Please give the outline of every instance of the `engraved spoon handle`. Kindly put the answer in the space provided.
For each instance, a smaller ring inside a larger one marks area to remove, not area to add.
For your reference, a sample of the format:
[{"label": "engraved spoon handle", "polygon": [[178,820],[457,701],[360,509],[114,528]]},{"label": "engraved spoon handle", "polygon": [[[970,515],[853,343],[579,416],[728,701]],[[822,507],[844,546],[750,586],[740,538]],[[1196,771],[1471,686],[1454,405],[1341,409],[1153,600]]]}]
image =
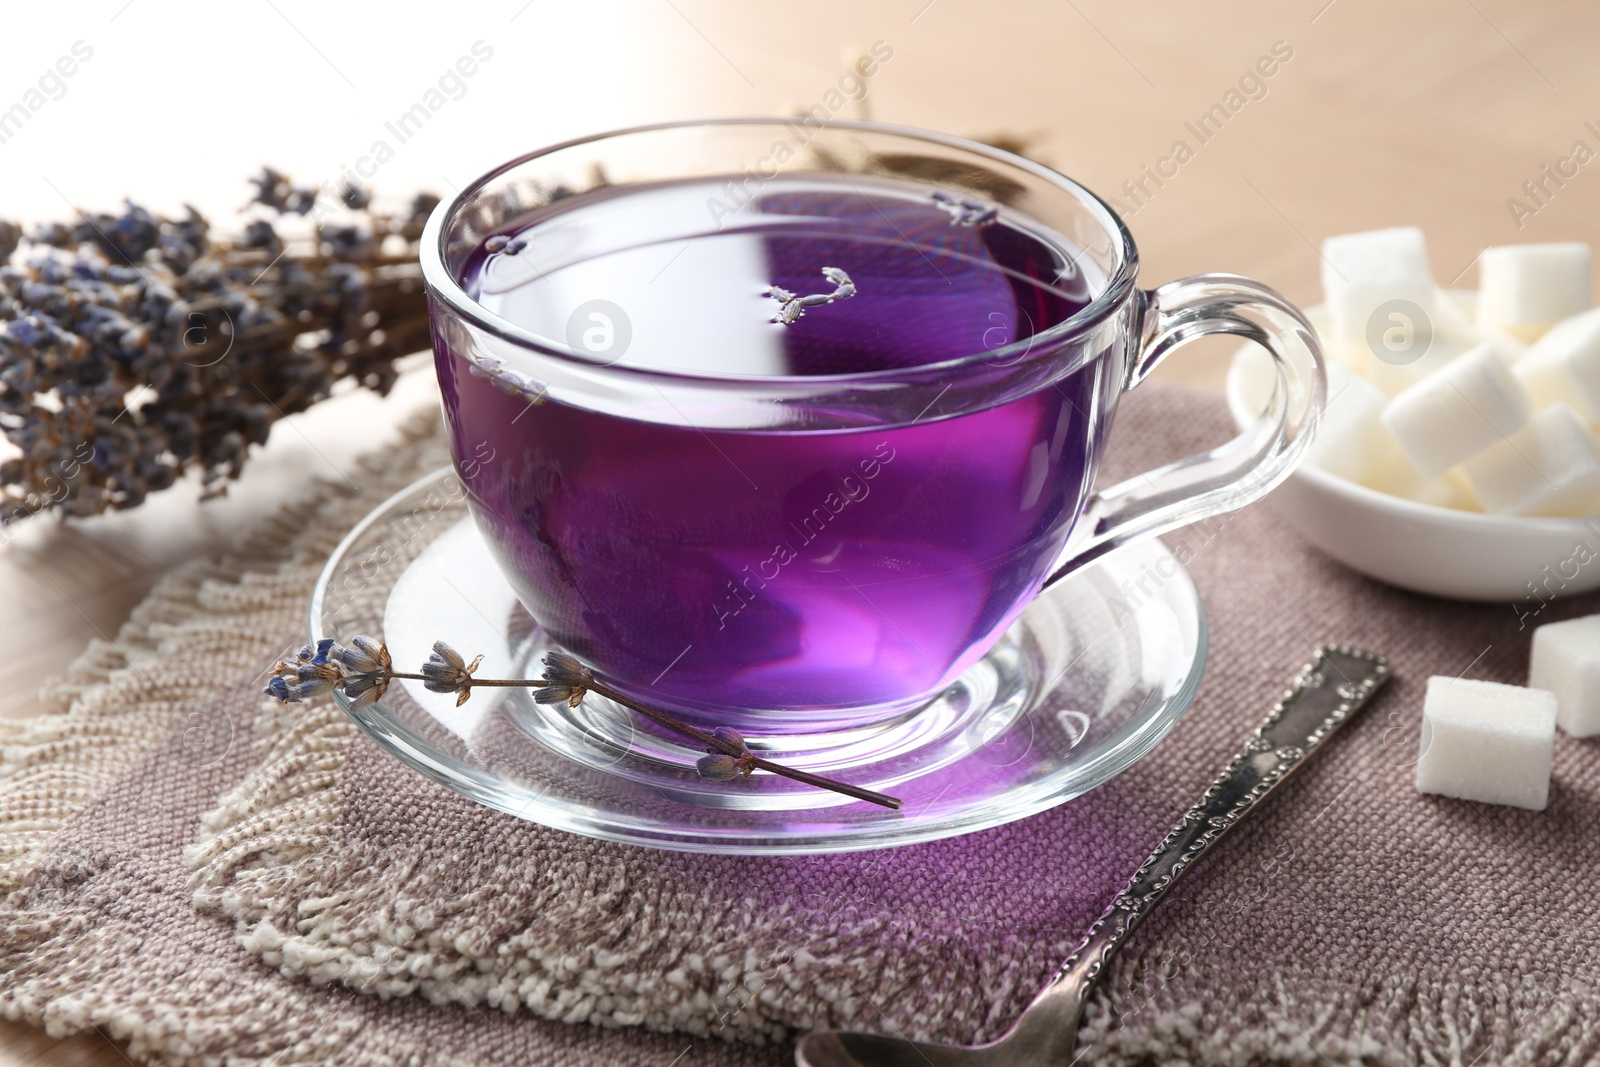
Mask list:
[{"label": "engraved spoon handle", "polygon": [[1082,1006],[1107,962],[1126,936],[1194,863],[1326,741],[1390,676],[1389,662],[1381,656],[1341,646],[1323,646],[1282,699],[1195,806],[1191,807],[1089,930],[1085,938],[1019,1020],[1012,1033],[1048,1025],[1057,1041],[1064,1037],[1058,1028],[1075,1025]]}]

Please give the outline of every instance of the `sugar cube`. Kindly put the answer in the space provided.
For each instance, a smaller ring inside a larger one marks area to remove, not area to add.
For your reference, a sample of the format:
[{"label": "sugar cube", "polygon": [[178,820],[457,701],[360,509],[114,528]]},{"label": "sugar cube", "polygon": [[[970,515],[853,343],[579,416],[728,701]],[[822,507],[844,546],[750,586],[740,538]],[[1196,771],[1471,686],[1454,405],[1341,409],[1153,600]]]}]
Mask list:
[{"label": "sugar cube", "polygon": [[1600,449],[1584,421],[1566,403],[1557,403],[1535,414],[1524,428],[1482,451],[1464,463],[1465,472],[1486,511],[1500,514],[1575,517],[1600,515]]},{"label": "sugar cube", "polygon": [[1492,342],[1484,342],[1392,398],[1381,419],[1424,478],[1433,478],[1522,428],[1529,418],[1530,400]]},{"label": "sugar cube", "polygon": [[1365,371],[1368,378],[1388,396],[1394,396],[1463,355],[1475,347],[1474,343],[1435,332],[1425,349],[1403,353],[1399,358],[1381,349],[1371,349]]},{"label": "sugar cube", "polygon": [[1480,328],[1505,331],[1530,341],[1557,322],[1591,307],[1590,249],[1582,242],[1498,246],[1485,249],[1479,260],[1480,287],[1477,317]]},{"label": "sugar cube", "polygon": [[1402,451],[1397,448],[1361,482],[1368,487],[1387,494],[1434,506],[1479,512],[1483,510],[1472,488],[1459,467],[1450,469],[1441,476],[1430,479],[1424,478]]},{"label": "sugar cube", "polygon": [[1318,428],[1307,455],[1307,462],[1338,476],[1354,481],[1362,481],[1398,448],[1389,432],[1383,426],[1379,418],[1389,399],[1379,388],[1342,364],[1330,363],[1327,368],[1327,400]]},{"label": "sugar cube", "polygon": [[1369,345],[1369,332],[1380,337],[1389,331],[1400,345],[1425,344],[1432,335],[1437,289],[1433,279],[1422,231],[1414,226],[1342,235],[1325,239],[1322,248],[1322,278],[1325,298],[1331,313],[1335,345],[1346,351],[1360,351]]},{"label": "sugar cube", "polygon": [[1474,489],[1461,468],[1456,467],[1430,482],[1421,499],[1426,502],[1463,511],[1480,512],[1484,510]]},{"label": "sugar cube", "polygon": [[1514,371],[1538,408],[1565,401],[1590,423],[1600,422],[1600,309],[1592,309],[1559,322],[1530,347],[1514,366]]},{"label": "sugar cube", "polygon": [[1592,615],[1541,626],[1534,630],[1528,684],[1554,692],[1557,703],[1557,725],[1572,737],[1600,736],[1600,615]]},{"label": "sugar cube", "polygon": [[1461,293],[1440,289],[1435,303],[1434,324],[1435,336],[1440,334],[1465,341],[1471,346],[1486,338],[1475,323],[1476,293]]},{"label": "sugar cube", "polygon": [[1416,787],[1420,792],[1540,810],[1547,805],[1557,711],[1557,695],[1547,690],[1475,680],[1436,676],[1428,680],[1424,702],[1419,759],[1416,768]]}]

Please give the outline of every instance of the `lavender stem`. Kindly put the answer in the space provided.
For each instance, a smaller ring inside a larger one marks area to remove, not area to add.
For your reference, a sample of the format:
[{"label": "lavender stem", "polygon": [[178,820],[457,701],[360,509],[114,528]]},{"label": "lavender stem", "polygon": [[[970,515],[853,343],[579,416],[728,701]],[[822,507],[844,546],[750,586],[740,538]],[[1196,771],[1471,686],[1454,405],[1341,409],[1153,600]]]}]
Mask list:
[{"label": "lavender stem", "polygon": [[[707,731],[681,721],[666,713],[639,702],[596,679],[590,671],[587,689],[655,722],[662,726],[691,738],[710,750],[737,758],[746,758],[753,766],[786,778],[895,810],[900,810],[901,801],[894,797],[786,766],[749,753],[744,749]],[[471,678],[470,686],[522,688],[536,688],[550,683],[548,679],[489,679]],[[427,681],[426,677],[418,673],[391,671],[391,677]]]}]

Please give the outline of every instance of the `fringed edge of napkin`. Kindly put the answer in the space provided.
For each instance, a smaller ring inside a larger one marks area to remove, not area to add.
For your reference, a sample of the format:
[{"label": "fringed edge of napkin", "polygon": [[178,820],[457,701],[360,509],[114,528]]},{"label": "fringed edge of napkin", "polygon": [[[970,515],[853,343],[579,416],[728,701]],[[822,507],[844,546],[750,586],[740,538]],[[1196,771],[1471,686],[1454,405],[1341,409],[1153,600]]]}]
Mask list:
[{"label": "fringed edge of napkin", "polygon": [[[715,945],[691,931],[652,922],[651,909],[628,906],[636,887],[616,883],[585,887],[613,900],[613,909],[505,937],[451,932],[453,914],[479,901],[442,899],[428,857],[377,866],[338,855],[336,843],[344,801],[341,774],[354,739],[342,712],[306,710],[293,735],[285,735],[267,760],[205,817],[201,839],[186,852],[196,908],[231,917],[239,944],[285,974],[385,998],[418,995],[431,1002],[507,1013],[522,1011],[553,1022],[632,1028],[760,1043],[789,1039],[793,1021],[791,995],[769,980],[760,963],[761,944],[682,952],[670,974],[640,966],[638,957],[663,940]],[[548,891],[550,908],[568,912],[561,897],[592,900],[582,888]],[[877,942],[864,934],[854,951],[871,952]]]},{"label": "fringed edge of napkin", "polygon": [[[426,1001],[610,1028],[629,1027],[765,1045],[819,1025],[870,1027],[883,1023],[880,1007],[891,1004],[899,1023],[920,1032],[937,1032],[950,1021],[941,993],[952,981],[989,990],[1000,1011],[1030,994],[1005,954],[966,960],[983,973],[959,975],[963,961],[922,954],[885,961],[883,919],[869,915],[813,938],[801,911],[789,912],[761,931],[752,931],[749,900],[692,908],[656,897],[657,888],[627,880],[624,869],[579,866],[565,883],[549,880],[532,903],[538,918],[524,925],[506,916],[464,916],[499,887],[481,885],[463,899],[441,895],[434,864],[449,862],[447,855],[384,857],[344,854],[337,843],[344,802],[342,770],[357,735],[338,708],[307,707],[251,775],[207,813],[201,838],[186,853],[196,907],[232,917],[238,943],[284,974],[384,998],[418,995]],[[734,945],[726,943],[728,930],[743,931]]]},{"label": "fringed edge of napkin", "polygon": [[1179,1062],[1220,1067],[1261,1063],[1298,1067],[1410,1067],[1417,1064],[1591,1063],[1600,1055],[1600,1016],[1595,1011],[1596,991],[1576,983],[1541,984],[1529,978],[1485,970],[1399,972],[1353,984],[1335,970],[1289,962],[1252,976],[1253,996],[1247,1000],[1199,976],[1183,975],[1163,982],[1161,970],[1172,966],[1172,954],[1159,948],[1147,954],[1137,951],[1120,958],[1086,1007],[1078,1042],[1083,1063],[1106,1067],[1132,1067]]},{"label": "fringed edge of napkin", "polygon": [[[137,986],[137,971],[128,969],[146,939],[139,931],[89,924],[77,910],[54,911],[30,891],[56,835],[112,782],[135,767],[180,730],[196,728],[194,717],[215,703],[220,680],[246,680],[285,638],[304,628],[304,600],[281,604],[285,584],[307,590],[335,545],[372,507],[432,467],[427,449],[441,449],[438,412],[430,407],[403,418],[398,440],[357,463],[364,477],[357,492],[344,480],[316,479],[306,499],[285,505],[230,554],[196,560],[163,577],[119,629],[115,641],[93,639],[60,677],[47,681],[40,694],[47,711],[24,720],[0,721],[0,897],[16,920],[0,930],[0,955],[20,965],[0,987],[0,1014],[62,1036],[98,1027],[137,1055],[168,1063],[215,1062],[222,1052],[241,1063],[274,1061],[306,1035],[295,1027],[307,1021],[324,1046],[358,1041],[361,1025],[325,1026],[328,1009],[293,991],[278,1008],[279,1019],[243,1039],[236,1018],[246,1005],[154,1003]],[[298,738],[313,719],[331,727],[326,708],[304,717],[299,706],[258,714],[255,736],[232,736],[230,744],[251,744],[268,761],[287,736]],[[94,864],[97,856],[61,861]],[[334,710],[346,733],[355,728]]]},{"label": "fringed edge of napkin", "polygon": [[129,770],[180,727],[209,694],[217,678],[252,669],[263,652],[258,648],[245,655],[215,640],[217,618],[248,610],[254,583],[273,580],[260,561],[279,557],[295,543],[297,520],[315,509],[310,505],[276,516],[269,527],[257,532],[239,556],[194,560],[162,578],[120,628],[114,642],[95,637],[61,676],[46,681],[40,698],[49,710],[28,719],[0,722],[0,895],[24,885],[41,860],[52,838],[112,780]]},{"label": "fringed edge of napkin", "polygon": [[[297,558],[321,563],[352,523],[326,521],[329,501],[351,497],[346,482],[320,478],[308,499],[286,505],[232,553],[193,561],[164,576],[134,609],[113,640],[92,639],[61,676],[46,680],[39,695],[47,711],[22,720],[0,720],[0,894],[23,883],[52,836],[102,788],[168,737],[214,689],[216,680],[250,668],[281,631],[276,627],[251,654],[218,659],[217,642],[207,640],[220,619],[236,620],[235,635],[263,636],[269,629],[250,614],[265,602],[257,591],[281,582],[280,569]],[[371,456],[358,462],[378,480],[350,508],[360,516],[369,511],[375,495],[383,497],[413,480],[411,468],[384,479],[385,464]],[[419,447],[438,432],[439,417],[431,407],[403,419],[399,440],[387,450]]]}]

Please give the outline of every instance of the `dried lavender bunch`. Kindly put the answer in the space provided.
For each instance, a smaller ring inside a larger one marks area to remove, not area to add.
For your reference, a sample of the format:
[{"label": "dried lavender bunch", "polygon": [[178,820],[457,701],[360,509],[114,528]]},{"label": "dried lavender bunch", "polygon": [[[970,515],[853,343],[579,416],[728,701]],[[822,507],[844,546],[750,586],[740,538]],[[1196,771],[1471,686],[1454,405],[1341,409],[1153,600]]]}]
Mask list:
[{"label": "dried lavender bunch", "polygon": [[184,218],[162,218],[129,201],[121,215],[87,214],[28,233],[0,220],[0,431],[22,454],[0,461],[0,529],[42,510],[80,517],[135,505],[197,468],[207,497],[221,495],[278,419],[311,407],[347,378],[382,395],[394,384],[396,357],[428,347],[428,324],[417,250],[421,229],[438,198],[424,194],[397,212],[376,211],[365,188],[300,186],[268,167],[252,181],[256,189],[238,238],[216,239],[207,220],[190,208]]},{"label": "dried lavender bunch", "polygon": [[721,781],[747,778],[758,769],[896,810],[902,805],[896,798],[782,765],[756,755],[737,731],[723,726],[707,731],[683,722],[665,712],[633,700],[600,680],[592,670],[567,653],[551,652],[544,655],[545,674],[539,679],[484,679],[473,677],[483,656],[468,661],[444,641],[436,641],[430,656],[417,673],[395,671],[384,642],[366,635],[355,635],[346,646],[328,638],[302,647],[293,659],[280,660],[264,692],[288,704],[340,690],[356,709],[369,706],[384,695],[392,678],[419,679],[429,691],[457,694],[457,707],[469,700],[474,686],[534,688],[534,700],[541,704],[565,703],[576,708],[591,691],[704,745],[707,754],[696,762],[697,773],[705,779]]}]

